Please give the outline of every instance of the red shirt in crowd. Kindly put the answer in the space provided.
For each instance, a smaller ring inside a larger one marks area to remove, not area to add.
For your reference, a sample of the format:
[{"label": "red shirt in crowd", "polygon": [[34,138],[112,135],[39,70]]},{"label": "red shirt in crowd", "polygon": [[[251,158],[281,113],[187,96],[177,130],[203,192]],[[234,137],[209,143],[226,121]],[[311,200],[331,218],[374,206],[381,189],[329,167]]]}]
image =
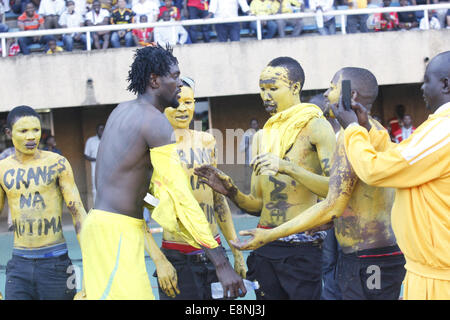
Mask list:
[{"label": "red shirt in crowd", "polygon": [[153,28],[146,28],[142,29],[133,29],[132,33],[138,38],[139,44],[143,45],[143,46],[147,45],[151,43],[150,41],[152,36]]},{"label": "red shirt in crowd", "polygon": [[191,7],[195,7],[199,9],[200,10],[208,10],[209,8],[207,0],[187,0],[187,6]]},{"label": "red shirt in crowd", "polygon": [[20,17],[19,15],[18,21],[19,23],[23,23],[25,31],[30,30],[37,30],[44,22],[44,18],[39,15],[40,14],[35,13],[33,17],[28,17],[25,11]]},{"label": "red shirt in crowd", "polygon": [[166,6],[162,6],[160,7],[159,18],[162,17],[163,13],[168,10],[170,10],[170,15],[172,19],[176,20],[180,20],[181,18],[179,9],[175,6],[170,7],[172,8],[167,8]]},{"label": "red shirt in crowd", "polygon": [[397,12],[390,12],[389,15],[391,20],[389,22],[385,20],[382,13],[375,13],[374,16],[375,26],[374,30],[376,31],[387,30],[391,30],[395,28],[395,27],[399,25],[399,20]]}]

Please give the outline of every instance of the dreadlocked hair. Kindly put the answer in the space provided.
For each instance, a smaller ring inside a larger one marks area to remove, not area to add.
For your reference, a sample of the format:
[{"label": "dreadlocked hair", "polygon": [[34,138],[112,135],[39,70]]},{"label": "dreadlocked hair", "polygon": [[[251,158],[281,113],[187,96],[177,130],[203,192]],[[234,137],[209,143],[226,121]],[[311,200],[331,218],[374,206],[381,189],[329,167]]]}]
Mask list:
[{"label": "dreadlocked hair", "polygon": [[171,65],[178,64],[177,58],[173,56],[173,51],[172,47],[168,45],[164,48],[158,44],[154,46],[149,46],[136,50],[133,62],[129,71],[127,80],[129,83],[127,90],[136,94],[144,94],[149,84],[151,73],[160,76],[166,76],[169,72]]}]

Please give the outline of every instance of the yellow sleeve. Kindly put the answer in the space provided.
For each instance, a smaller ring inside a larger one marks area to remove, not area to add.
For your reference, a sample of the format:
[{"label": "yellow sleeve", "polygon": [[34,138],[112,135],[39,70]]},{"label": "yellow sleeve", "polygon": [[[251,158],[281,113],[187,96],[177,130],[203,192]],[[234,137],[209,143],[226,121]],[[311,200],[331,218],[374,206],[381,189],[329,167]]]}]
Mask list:
[{"label": "yellow sleeve", "polygon": [[345,137],[345,148],[347,156],[359,178],[369,185],[384,187],[407,188],[420,185],[439,177],[447,170],[450,161],[448,156],[450,135],[447,128],[448,122],[443,121],[439,124],[431,123],[415,131],[411,137],[401,143],[382,152],[375,150],[368,133],[366,129],[358,125],[350,126],[344,131]]},{"label": "yellow sleeve", "polygon": [[370,141],[372,145],[375,149],[377,151],[386,151],[391,148],[394,148],[397,144],[392,142],[388,132],[387,131],[383,126],[374,120],[372,122],[371,120],[372,127],[370,131],[369,132]]},{"label": "yellow sleeve", "polygon": [[162,226],[166,230],[172,233],[176,233],[183,237],[183,239],[191,245],[197,248],[201,246],[213,249],[219,245],[215,240],[210,229],[209,224],[200,206],[196,200],[190,188],[188,178],[182,167],[178,156],[176,152],[176,145],[172,144],[161,147],[151,149],[151,160],[154,170],[152,178],[152,192],[155,197],[159,199],[159,203],[152,213],[152,218]]}]

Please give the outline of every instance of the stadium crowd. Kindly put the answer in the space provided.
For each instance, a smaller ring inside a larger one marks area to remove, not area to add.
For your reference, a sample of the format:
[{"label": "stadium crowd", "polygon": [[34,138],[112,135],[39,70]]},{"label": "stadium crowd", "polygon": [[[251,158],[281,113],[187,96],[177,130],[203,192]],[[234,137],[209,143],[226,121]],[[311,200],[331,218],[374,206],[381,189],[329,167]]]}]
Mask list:
[{"label": "stadium crowd", "polygon": [[[0,0],[0,32],[19,31],[87,26],[165,21],[176,21],[188,19],[217,18],[231,18],[246,15],[268,15],[284,13],[309,12],[317,12],[316,19],[262,20],[262,39],[290,36],[295,37],[307,32],[315,32],[321,35],[335,34],[339,24],[335,17],[326,14],[328,10],[343,9],[359,9],[376,7],[406,6],[449,2],[446,0],[354,0],[208,0]],[[94,32],[91,38],[91,46],[95,49],[141,46],[146,46],[152,43],[168,44],[173,45],[195,43],[200,41],[209,42],[215,37],[221,42],[232,41],[240,41],[241,34],[256,37],[257,23],[251,22],[193,26],[166,26],[128,30]],[[422,11],[398,12],[356,15],[348,15],[346,29],[348,33],[422,29],[426,28],[423,10]],[[10,56],[16,55],[20,52],[25,55],[35,50],[51,54],[64,51],[72,51],[74,47],[86,50],[86,33],[74,33],[60,36],[25,37],[8,40],[7,47]],[[429,11],[429,29],[450,28],[450,9]]]}]

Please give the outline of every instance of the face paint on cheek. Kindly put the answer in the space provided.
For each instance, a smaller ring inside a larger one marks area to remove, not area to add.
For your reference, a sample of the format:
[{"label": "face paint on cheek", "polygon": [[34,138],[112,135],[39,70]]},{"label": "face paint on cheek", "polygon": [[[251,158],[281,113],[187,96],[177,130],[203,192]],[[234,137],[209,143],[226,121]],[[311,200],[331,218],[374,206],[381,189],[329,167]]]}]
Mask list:
[{"label": "face paint on cheek", "polygon": [[185,86],[181,86],[181,91],[179,95],[180,97],[178,100],[179,104],[177,108],[170,107],[165,109],[165,114],[174,129],[184,129],[188,128],[191,121],[193,117],[195,108],[195,102],[193,90],[190,88]]},{"label": "face paint on cheek", "polygon": [[283,67],[271,67],[269,66],[264,69],[260,77],[260,86],[262,90],[260,94],[267,112],[273,115],[274,114],[282,111],[292,106],[295,102],[297,98],[292,82],[289,78],[287,69]]},{"label": "face paint on cheek", "polygon": [[12,128],[12,141],[14,146],[16,150],[24,154],[34,154],[38,147],[41,136],[41,127],[39,119],[35,117],[31,116],[26,116],[17,120],[14,124]]}]

